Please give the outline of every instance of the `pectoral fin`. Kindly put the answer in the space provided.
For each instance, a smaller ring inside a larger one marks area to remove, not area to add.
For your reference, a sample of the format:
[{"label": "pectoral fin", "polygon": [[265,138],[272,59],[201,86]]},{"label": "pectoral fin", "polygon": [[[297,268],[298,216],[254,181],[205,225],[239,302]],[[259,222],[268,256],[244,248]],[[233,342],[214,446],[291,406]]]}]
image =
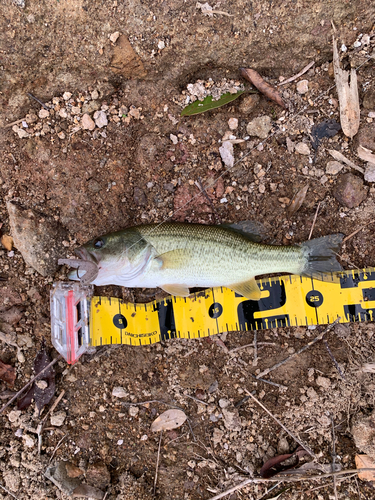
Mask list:
[{"label": "pectoral fin", "polygon": [[170,284],[161,286],[159,287],[169,294],[176,296],[179,296],[186,297],[190,295],[189,289],[186,285],[174,284]]},{"label": "pectoral fin", "polygon": [[183,249],[175,249],[155,257],[155,260],[158,262],[160,269],[179,269],[183,268],[192,257],[191,252],[187,251]]},{"label": "pectoral fin", "polygon": [[259,300],[261,296],[261,292],[254,278],[253,278],[248,281],[231,285],[230,286],[231,289],[245,297],[251,300]]}]

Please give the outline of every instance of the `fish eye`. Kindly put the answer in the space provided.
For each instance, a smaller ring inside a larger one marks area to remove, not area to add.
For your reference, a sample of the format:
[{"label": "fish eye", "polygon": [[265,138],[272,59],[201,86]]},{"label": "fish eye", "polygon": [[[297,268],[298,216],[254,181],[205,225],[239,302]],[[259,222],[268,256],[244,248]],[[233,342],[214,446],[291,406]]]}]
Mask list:
[{"label": "fish eye", "polygon": [[98,249],[102,248],[104,245],[104,240],[102,238],[98,238],[93,242],[93,246]]}]

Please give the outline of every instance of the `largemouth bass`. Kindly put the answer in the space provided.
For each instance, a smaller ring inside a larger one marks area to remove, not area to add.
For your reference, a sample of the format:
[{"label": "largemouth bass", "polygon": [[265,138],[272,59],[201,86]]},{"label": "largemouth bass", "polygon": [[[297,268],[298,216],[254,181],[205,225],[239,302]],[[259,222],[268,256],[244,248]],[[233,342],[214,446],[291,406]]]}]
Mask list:
[{"label": "largemouth bass", "polygon": [[255,276],[273,273],[290,273],[323,279],[325,274],[342,269],[335,256],[343,237],[343,234],[335,234],[311,240],[295,246],[275,246],[254,242],[254,235],[233,229],[227,226],[216,226],[182,223],[165,223],[136,226],[95,238],[75,251],[79,259],[73,267],[79,267],[79,262],[83,263],[81,269],[71,272],[69,278],[91,283],[98,286],[111,284],[129,287],[161,288],[171,295],[189,296],[189,288],[198,287],[202,288],[223,286],[231,289],[245,297],[254,300],[259,300],[261,292],[255,281]]}]

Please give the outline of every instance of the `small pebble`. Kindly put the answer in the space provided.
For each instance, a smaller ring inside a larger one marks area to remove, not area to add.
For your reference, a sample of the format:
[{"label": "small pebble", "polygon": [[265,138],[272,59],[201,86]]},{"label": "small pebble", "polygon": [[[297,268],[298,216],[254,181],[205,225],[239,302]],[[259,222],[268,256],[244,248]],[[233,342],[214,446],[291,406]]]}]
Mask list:
[{"label": "small pebble", "polygon": [[270,117],[265,115],[254,119],[248,123],[246,131],[249,135],[258,137],[263,139],[267,138],[272,126]]},{"label": "small pebble", "polygon": [[51,425],[54,426],[58,427],[62,426],[64,422],[66,417],[66,413],[63,411],[59,411],[61,412],[54,413],[51,417]]},{"label": "small pebble", "polygon": [[62,131],[61,131],[57,134],[58,136],[58,138],[62,140],[65,139],[66,136],[64,132]]},{"label": "small pebble", "polygon": [[130,406],[129,409],[129,415],[133,417],[135,417],[139,412],[139,408],[136,406]]},{"label": "small pebble", "polygon": [[107,126],[108,122],[106,114],[104,111],[100,110],[95,112],[93,117],[95,121],[96,126],[99,128],[101,128]]},{"label": "small pebble", "polygon": [[123,398],[127,397],[129,393],[124,390],[124,388],[120,387],[114,387],[112,391],[112,396],[115,397],[119,398]]},{"label": "small pebble", "polygon": [[81,123],[83,129],[90,130],[90,131],[94,130],[95,126],[95,122],[94,121],[90,116],[90,115],[86,113],[82,116]]},{"label": "small pebble", "polygon": [[334,160],[336,161],[331,161],[327,162],[326,169],[326,173],[331,175],[335,175],[337,174],[341,171],[344,166],[341,162]]},{"label": "small pebble", "polygon": [[112,33],[109,38],[112,43],[116,43],[117,39],[119,38],[120,34],[117,30],[116,32]]},{"label": "small pebble", "polygon": [[370,182],[375,182],[375,165],[371,163],[367,163],[365,171],[364,176],[365,181]]},{"label": "small pebble", "polygon": [[93,100],[97,100],[99,97],[99,92],[96,90],[95,90],[91,93],[91,97]]},{"label": "small pebble", "polygon": [[68,92],[64,92],[63,97],[64,100],[67,101],[72,97],[72,93]]},{"label": "small pebble", "polygon": [[49,111],[43,108],[39,111],[38,115],[39,117],[39,118],[43,119],[49,117]]},{"label": "small pebble", "polygon": [[62,118],[67,118],[68,115],[66,110],[65,108],[61,108],[59,111],[59,116]]},{"label": "small pebble", "polygon": [[228,125],[230,129],[230,130],[234,130],[238,128],[238,119],[236,118],[230,118],[228,121]]},{"label": "small pebble", "polygon": [[165,45],[164,40],[163,42],[162,40],[158,42],[158,49],[161,50],[165,48]]},{"label": "small pebble", "polygon": [[20,139],[29,137],[29,135],[27,131],[21,128],[16,125],[15,124],[12,128],[12,129],[19,137]]},{"label": "small pebble", "polygon": [[176,145],[178,143],[178,139],[176,135],[172,134],[170,134],[170,139],[172,142],[172,143]]},{"label": "small pebble", "polygon": [[308,80],[302,80],[298,82],[296,86],[297,90],[297,91],[299,94],[303,94],[307,93],[309,89],[308,88]]},{"label": "small pebble", "polygon": [[300,142],[296,144],[295,147],[296,152],[297,152],[302,155],[310,155],[310,150],[309,146],[305,143],[304,142]]}]

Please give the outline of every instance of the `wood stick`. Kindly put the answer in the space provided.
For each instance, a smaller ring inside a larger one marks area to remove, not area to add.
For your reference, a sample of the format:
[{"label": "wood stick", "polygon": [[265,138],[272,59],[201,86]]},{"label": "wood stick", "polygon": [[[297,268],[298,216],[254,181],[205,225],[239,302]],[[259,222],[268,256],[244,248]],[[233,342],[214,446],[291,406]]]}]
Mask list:
[{"label": "wood stick", "polygon": [[315,459],[317,460],[317,456],[314,453],[308,446],[304,444],[290,431],[267,409],[257,398],[246,389],[245,388],[245,392],[260,406],[284,429],[287,433]]},{"label": "wood stick", "polygon": [[155,498],[158,475],[158,473],[160,454],[161,444],[163,432],[163,430],[161,430],[160,436],[158,449],[157,460],[156,466],[154,483],[153,494],[154,498]]},{"label": "wood stick", "polygon": [[[374,471],[375,473],[375,468],[365,468],[361,469],[352,469],[340,471],[313,476],[303,476],[299,477],[283,478],[281,482],[298,482],[306,480],[318,480],[330,477],[351,474],[356,474],[363,471]],[[250,484],[257,483],[280,482],[280,477],[267,478],[251,478],[247,479],[241,483],[215,496],[210,498],[209,500],[219,500],[230,494],[243,488]]]},{"label": "wood stick", "polygon": [[309,235],[308,240],[310,240],[314,229],[318,214],[318,213],[320,206],[321,202],[319,202],[316,210],[312,225]]},{"label": "wood stick", "polygon": [[281,366],[300,354],[320,340],[322,340],[323,336],[331,330],[341,319],[341,317],[339,317],[332,323],[328,325],[326,329],[322,332],[314,339],[298,351],[292,354],[287,358],[271,367],[265,370],[257,375],[257,379],[263,377],[272,371]]},{"label": "wood stick", "polygon": [[24,392],[26,388],[27,388],[36,380],[48,369],[52,366],[63,357],[60,353],[57,357],[42,370],[29,381],[21,390],[17,392],[14,397],[7,402],[0,410],[0,414],[15,400],[19,397],[18,396]]},{"label": "wood stick", "polygon": [[301,76],[309,70],[315,63],[315,61],[312,61],[306,66],[297,74],[284,81],[280,82],[277,86],[281,86],[292,82],[299,78]]}]

